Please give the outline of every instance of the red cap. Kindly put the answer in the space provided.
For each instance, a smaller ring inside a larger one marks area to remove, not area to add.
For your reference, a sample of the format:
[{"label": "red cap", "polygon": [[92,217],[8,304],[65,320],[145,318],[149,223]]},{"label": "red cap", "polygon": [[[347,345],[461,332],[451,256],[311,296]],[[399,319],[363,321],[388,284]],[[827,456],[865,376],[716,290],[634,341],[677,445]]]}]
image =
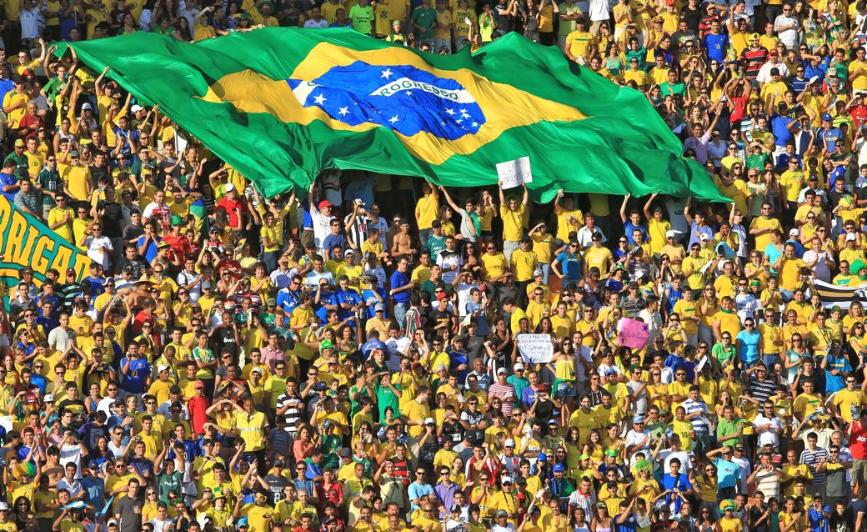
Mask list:
[{"label": "red cap", "polygon": [[438,301],[441,300],[447,299],[448,296],[447,296],[445,292],[439,292],[436,294],[436,298]]},{"label": "red cap", "polygon": [[319,202],[318,207],[319,209],[323,209],[329,207],[333,207],[333,204],[327,200],[323,200]]}]

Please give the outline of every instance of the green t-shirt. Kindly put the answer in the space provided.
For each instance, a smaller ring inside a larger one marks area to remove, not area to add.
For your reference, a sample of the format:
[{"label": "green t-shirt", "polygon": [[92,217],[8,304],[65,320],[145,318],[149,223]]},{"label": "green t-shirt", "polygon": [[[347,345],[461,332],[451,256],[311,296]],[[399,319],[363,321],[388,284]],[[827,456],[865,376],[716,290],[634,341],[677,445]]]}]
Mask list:
[{"label": "green t-shirt", "polygon": [[433,38],[433,30],[436,20],[436,10],[429,7],[419,7],[414,12],[412,16],[412,23],[420,28],[418,35],[419,41],[425,41]]},{"label": "green t-shirt", "polygon": [[731,446],[737,443],[742,443],[742,437],[734,438],[726,440],[723,443],[722,438],[726,435],[735,433],[740,430],[739,428],[743,421],[735,417],[730,422],[724,418],[720,418],[717,425],[717,439],[723,444]]},{"label": "green t-shirt", "polygon": [[[380,421],[386,419],[385,411],[387,407],[391,406],[396,416],[399,412],[399,399],[390,388],[386,386],[378,385],[376,391],[376,398],[379,417]],[[400,385],[394,384],[392,385],[400,392]]]},{"label": "green t-shirt", "polygon": [[350,10],[348,16],[352,23],[352,26],[354,30],[367,35],[371,34],[372,28],[372,23],[374,19],[374,9],[369,5],[363,7],[357,3]]},{"label": "green t-shirt", "polygon": [[685,83],[679,82],[672,84],[666,81],[660,87],[661,94],[665,96],[672,95],[683,95],[685,91]]},{"label": "green t-shirt", "polygon": [[581,10],[577,2],[572,3],[560,4],[560,17],[558,32],[558,36],[564,37],[576,29],[576,20],[563,20],[562,15],[580,14]]}]

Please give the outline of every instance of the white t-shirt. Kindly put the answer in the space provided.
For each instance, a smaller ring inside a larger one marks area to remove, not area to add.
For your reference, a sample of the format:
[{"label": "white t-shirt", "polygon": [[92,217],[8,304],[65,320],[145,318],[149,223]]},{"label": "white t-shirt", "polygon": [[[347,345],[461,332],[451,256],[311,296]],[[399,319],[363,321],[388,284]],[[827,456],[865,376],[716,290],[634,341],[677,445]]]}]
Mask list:
[{"label": "white t-shirt", "polygon": [[591,21],[602,21],[609,20],[609,14],[611,10],[608,0],[589,0],[589,12]]}]

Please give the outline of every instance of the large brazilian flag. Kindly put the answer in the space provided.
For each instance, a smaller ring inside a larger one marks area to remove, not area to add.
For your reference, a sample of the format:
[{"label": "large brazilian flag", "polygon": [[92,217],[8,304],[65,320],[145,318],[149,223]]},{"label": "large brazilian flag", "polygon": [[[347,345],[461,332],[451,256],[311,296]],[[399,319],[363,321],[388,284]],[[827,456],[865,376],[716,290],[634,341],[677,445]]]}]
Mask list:
[{"label": "large brazilian flag", "polygon": [[337,168],[426,177],[440,185],[464,187],[496,184],[498,163],[529,156],[534,180],[530,186],[537,198],[549,201],[560,187],[568,192],[645,195],[653,192],[727,202],[700,164],[682,157],[682,146],[641,93],[615,85],[589,70],[570,63],[557,48],[540,46],[512,33],[470,54],[468,48],[453,56],[435,55],[393,45],[344,29],[263,28],[190,44],[150,32],[72,44],[80,60],[97,72],[110,66],[110,75],[144,104],[158,104],[165,113],[217,155],[252,180],[269,196],[308,185],[322,169]]}]

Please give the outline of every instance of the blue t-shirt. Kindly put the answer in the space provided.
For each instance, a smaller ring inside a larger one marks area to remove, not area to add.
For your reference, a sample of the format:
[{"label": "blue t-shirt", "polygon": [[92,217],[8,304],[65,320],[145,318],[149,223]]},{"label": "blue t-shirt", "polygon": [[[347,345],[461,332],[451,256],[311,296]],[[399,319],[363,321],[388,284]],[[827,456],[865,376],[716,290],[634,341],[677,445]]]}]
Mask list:
[{"label": "blue t-shirt", "polygon": [[740,466],[732,462],[721,457],[717,456],[714,461],[714,464],[717,469],[718,481],[718,488],[727,488],[734,487],[737,485],[740,474]]},{"label": "blue t-shirt", "polygon": [[105,503],[105,488],[103,479],[101,478],[88,475],[83,477],[80,481],[82,487],[86,494],[85,497],[85,501],[93,506],[96,510],[98,512],[102,510]]},{"label": "blue t-shirt", "polygon": [[725,58],[725,53],[728,46],[728,35],[724,34],[720,34],[716,35],[709,33],[704,36],[704,40],[708,58],[722,63]]},{"label": "blue t-shirt", "polygon": [[[686,474],[680,473],[676,476],[672,475],[671,473],[667,473],[662,478],[661,486],[664,491],[672,490],[676,488],[681,492],[684,492],[693,489]],[[680,497],[673,493],[669,493],[665,498],[666,503],[670,505],[673,504],[672,510],[675,514],[679,513],[683,501]]]},{"label": "blue t-shirt", "polygon": [[[146,261],[150,264],[157,255],[158,249],[158,244],[161,239],[159,237],[153,236],[150,240],[145,250],[144,257]],[[146,236],[140,236],[136,242],[136,247],[139,248],[144,244]]]},{"label": "blue t-shirt", "polygon": [[[844,376],[852,371],[851,365],[845,356],[839,356],[829,352],[826,358],[827,359],[825,374],[825,393],[830,394],[845,388]],[[832,375],[831,370],[840,370],[843,374],[841,375]]]},{"label": "blue t-shirt", "polygon": [[745,329],[737,334],[736,339],[738,342],[738,355],[742,363],[746,365],[751,365],[758,361],[759,356],[758,349],[761,339],[760,333],[754,329],[752,333]]},{"label": "blue t-shirt", "polygon": [[[0,172],[0,187],[3,187],[11,185],[16,185],[18,181],[17,177],[13,174],[8,174],[4,172]],[[1,193],[11,202],[13,202],[17,191],[5,192],[5,191]]]},{"label": "blue t-shirt", "polygon": [[[407,274],[399,271],[400,270],[395,270],[390,277],[390,286],[392,290],[403,287],[410,283],[410,279]],[[391,297],[395,303],[404,303],[409,302],[411,290],[405,290],[395,294]]]},{"label": "blue t-shirt", "polygon": [[150,365],[145,359],[141,358],[132,359],[126,358],[121,361],[121,369],[128,366],[129,370],[123,377],[121,388],[125,391],[130,393],[139,394],[144,393],[146,384],[146,380],[151,373]]},{"label": "blue t-shirt", "polygon": [[556,258],[556,262],[560,263],[562,272],[565,280],[576,281],[581,278],[581,267],[580,256],[576,254],[565,251],[559,254]]},{"label": "blue t-shirt", "polygon": [[792,134],[788,127],[788,126],[793,120],[793,118],[783,115],[775,115],[770,119],[770,123],[776,146],[785,146],[792,141]]},{"label": "blue t-shirt", "polygon": [[819,139],[824,139],[825,144],[829,153],[834,152],[837,142],[843,141],[843,135],[841,130],[836,127],[831,127],[829,128],[821,128],[818,133],[819,142],[822,142]]},{"label": "blue t-shirt", "polygon": [[627,241],[630,245],[634,244],[633,232],[637,230],[641,232],[643,236],[645,241],[647,241],[647,231],[645,227],[639,224],[640,225],[633,224],[628,218],[624,223],[624,230]]}]

